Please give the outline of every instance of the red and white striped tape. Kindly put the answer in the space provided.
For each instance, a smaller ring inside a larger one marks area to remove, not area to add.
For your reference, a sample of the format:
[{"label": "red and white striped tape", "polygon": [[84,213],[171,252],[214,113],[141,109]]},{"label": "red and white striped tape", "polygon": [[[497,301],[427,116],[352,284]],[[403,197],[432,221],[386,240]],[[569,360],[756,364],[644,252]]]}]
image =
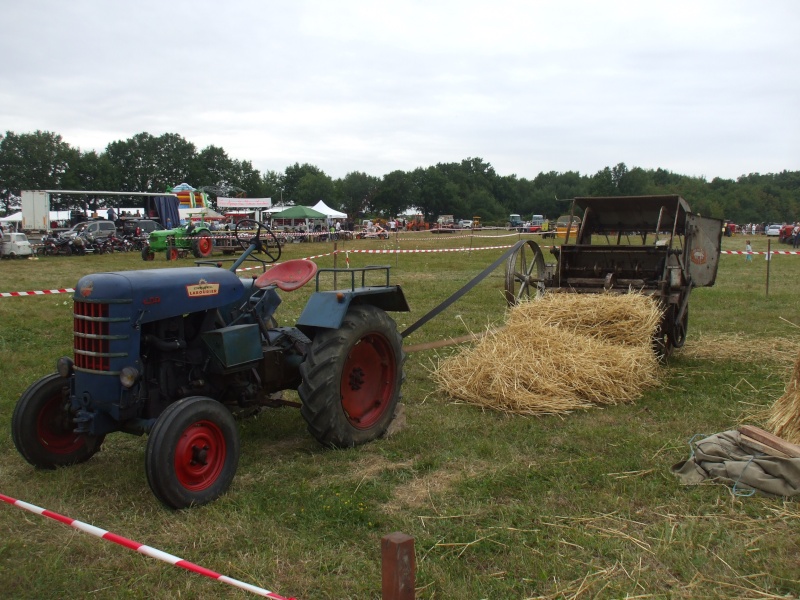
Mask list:
[{"label": "red and white striped tape", "polygon": [[504,245],[502,246],[497,246],[470,248],[456,248],[434,249],[411,249],[407,250],[399,249],[350,249],[346,252],[353,253],[378,254],[403,254],[432,253],[459,252],[485,250],[506,249],[512,246],[508,245]]},{"label": "red and white striped tape", "polygon": [[61,289],[42,290],[32,291],[2,292],[0,292],[0,297],[10,297],[33,296],[49,295],[54,294],[71,293],[75,292],[74,288],[63,288]]},{"label": "red and white striped tape", "polygon": [[228,584],[273,600],[296,600],[292,598],[287,598],[270,591],[220,574],[175,556],[88,524],[13,498],[0,494],[0,500],[36,514],[49,518],[100,538],[120,545],[145,555]]},{"label": "red and white striped tape", "polygon": [[[349,253],[379,254],[406,254],[429,253],[460,252],[468,252],[485,250],[506,249],[511,245],[466,248],[424,249],[358,249],[338,250],[326,253],[305,257],[301,260],[308,260],[321,258],[344,252],[346,256],[346,266],[350,268]],[[28,291],[0,292],[0,298],[10,297],[39,296],[66,293],[74,293],[74,288]],[[741,251],[729,250],[719,252],[723,255],[767,255],[767,251]],[[800,255],[800,251],[782,251],[774,250],[769,253],[775,255]],[[259,266],[255,267],[238,268],[236,272],[244,272],[263,268]],[[541,246],[542,249],[550,248],[550,246]]]}]

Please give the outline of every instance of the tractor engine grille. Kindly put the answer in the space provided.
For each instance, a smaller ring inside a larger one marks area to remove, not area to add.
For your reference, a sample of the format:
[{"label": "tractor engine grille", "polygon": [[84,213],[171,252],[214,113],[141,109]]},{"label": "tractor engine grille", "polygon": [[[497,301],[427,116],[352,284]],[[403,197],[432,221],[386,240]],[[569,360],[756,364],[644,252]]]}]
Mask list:
[{"label": "tractor engine grille", "polygon": [[107,304],[80,302],[75,301],[74,306],[74,354],[76,367],[94,371],[110,371],[109,344],[109,323],[108,319],[109,305]]}]

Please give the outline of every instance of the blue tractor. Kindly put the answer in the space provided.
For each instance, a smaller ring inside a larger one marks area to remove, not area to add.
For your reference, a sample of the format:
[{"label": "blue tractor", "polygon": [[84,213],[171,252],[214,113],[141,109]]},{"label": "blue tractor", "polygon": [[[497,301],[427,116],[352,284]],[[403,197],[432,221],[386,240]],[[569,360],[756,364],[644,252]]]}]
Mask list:
[{"label": "blue tractor", "polygon": [[[36,468],[51,469],[87,461],[100,449],[106,435],[117,431],[146,436],[145,473],[154,495],[168,507],[181,508],[212,502],[229,488],[241,454],[236,415],[283,403],[279,392],[291,389],[298,391],[301,412],[311,433],[323,446],[351,447],[383,436],[393,419],[400,398],[405,356],[395,322],[386,312],[410,310],[400,286],[389,285],[389,266],[357,269],[319,269],[311,260],[293,260],[269,267],[281,257],[281,247],[268,225],[248,219],[239,223],[234,234],[244,251],[229,269],[207,266],[99,273],[82,277],[74,289],[74,355],[59,359],[56,372],[37,380],[20,396],[12,416],[12,438],[20,454]],[[281,301],[278,291],[291,292],[316,277],[316,288],[294,327],[278,327],[274,315]],[[257,260],[264,266],[262,275],[243,279],[235,273],[246,260]],[[321,292],[320,276],[327,272],[334,280],[347,278],[348,287]]]}]

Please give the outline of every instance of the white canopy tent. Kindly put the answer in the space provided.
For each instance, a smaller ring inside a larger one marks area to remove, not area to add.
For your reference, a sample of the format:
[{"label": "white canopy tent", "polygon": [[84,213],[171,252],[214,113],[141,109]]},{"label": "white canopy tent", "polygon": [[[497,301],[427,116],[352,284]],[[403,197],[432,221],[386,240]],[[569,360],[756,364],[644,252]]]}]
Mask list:
[{"label": "white canopy tent", "polygon": [[325,214],[328,218],[339,219],[343,219],[347,218],[347,214],[340,211],[338,211],[327,206],[323,200],[319,200],[317,204],[312,207],[314,209]]},{"label": "white canopy tent", "polygon": [[15,222],[22,222],[22,213],[20,210],[19,212],[0,218],[0,222],[8,223]]}]

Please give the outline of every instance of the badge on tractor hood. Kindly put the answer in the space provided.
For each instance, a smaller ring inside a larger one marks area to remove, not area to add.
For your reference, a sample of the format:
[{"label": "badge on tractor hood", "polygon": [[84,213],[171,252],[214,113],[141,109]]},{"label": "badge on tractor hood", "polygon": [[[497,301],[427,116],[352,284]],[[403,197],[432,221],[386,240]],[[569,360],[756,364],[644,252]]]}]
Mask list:
[{"label": "badge on tractor hood", "polygon": [[89,297],[93,293],[94,284],[92,280],[87,280],[81,287],[79,291],[80,295],[85,298]]},{"label": "badge on tractor hood", "polygon": [[200,279],[199,284],[186,285],[187,295],[191,298],[210,296],[218,295],[220,284],[218,283],[209,283],[204,279]]}]

